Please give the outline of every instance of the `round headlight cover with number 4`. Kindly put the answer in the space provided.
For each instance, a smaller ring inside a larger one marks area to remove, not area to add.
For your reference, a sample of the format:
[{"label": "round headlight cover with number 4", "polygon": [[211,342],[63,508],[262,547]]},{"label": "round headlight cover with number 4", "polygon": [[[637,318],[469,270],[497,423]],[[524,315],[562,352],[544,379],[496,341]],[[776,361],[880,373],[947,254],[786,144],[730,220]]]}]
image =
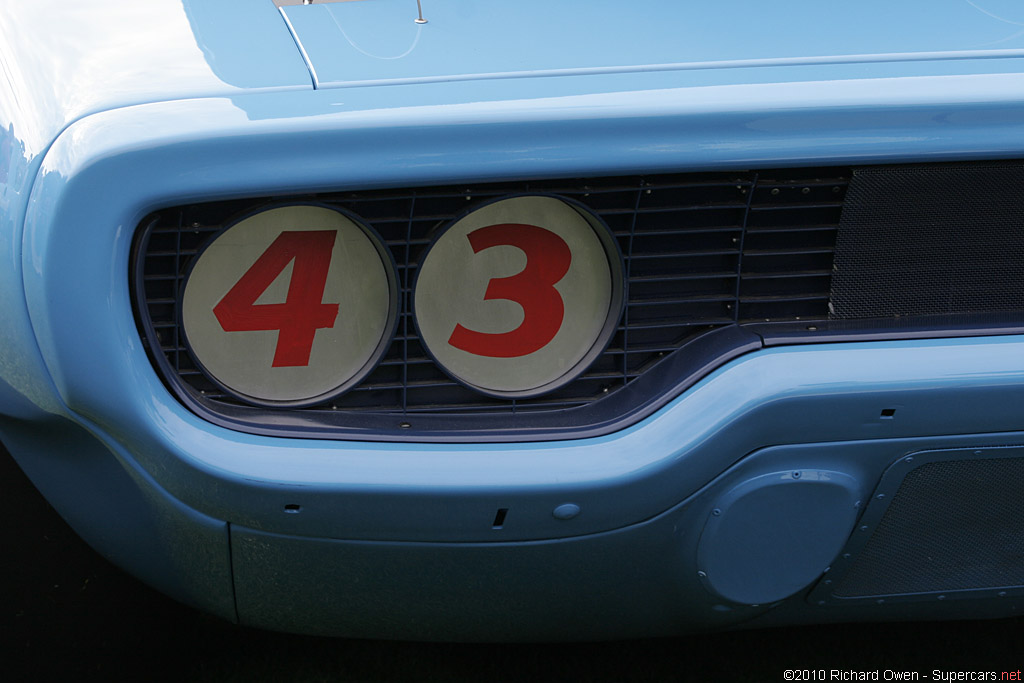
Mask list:
[{"label": "round headlight cover with number 4", "polygon": [[359,382],[373,369],[389,345],[397,322],[398,288],[391,257],[374,232],[345,213],[319,205],[288,205],[261,211],[232,224],[207,244],[194,261],[183,288],[181,313],[186,345],[201,368],[226,391],[252,404],[276,407],[309,405],[333,398]]},{"label": "round headlight cover with number 4", "polygon": [[617,244],[605,224],[583,207],[555,196],[530,195],[502,199],[477,208],[449,225],[435,240],[421,261],[414,292],[414,316],[422,341],[436,362],[456,380],[483,393],[504,398],[523,398],[545,394],[575,379],[602,352],[615,331],[625,299],[622,258]]}]

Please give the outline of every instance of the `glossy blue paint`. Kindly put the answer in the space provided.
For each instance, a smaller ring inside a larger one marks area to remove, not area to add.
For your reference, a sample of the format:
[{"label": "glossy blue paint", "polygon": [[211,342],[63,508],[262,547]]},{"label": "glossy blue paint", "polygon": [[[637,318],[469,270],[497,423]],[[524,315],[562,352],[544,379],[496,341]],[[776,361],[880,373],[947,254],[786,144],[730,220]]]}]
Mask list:
[{"label": "glossy blue paint", "polygon": [[67,124],[95,112],[146,102],[223,95],[251,90],[311,87],[309,75],[272,3],[253,3],[242,0],[225,0],[215,3],[165,0],[121,7],[102,0],[87,0],[55,8],[42,3],[5,2],[0,17],[0,61],[5,71],[5,99],[16,116],[17,136],[31,156],[41,153]]},{"label": "glossy blue paint", "polygon": [[28,198],[44,154],[60,132],[73,122],[93,113],[148,102],[266,90],[312,88],[309,74],[273,4],[227,0],[223,2],[150,2],[121,7],[97,0],[88,0],[55,8],[42,3],[5,2],[0,10],[0,71],[5,75],[0,88],[0,293],[0,395],[9,395],[7,412],[26,416],[62,412],[37,354],[21,291],[21,235]]},{"label": "glossy blue paint", "polygon": [[[184,202],[300,192],[520,178],[795,165],[1024,157],[1024,47],[1010,6],[990,0],[934,8],[932,4],[762,7],[735,14],[734,3],[671,6],[625,16],[619,4],[524,2],[494,8],[460,3],[425,7],[430,24],[341,43],[332,18],[354,33],[391,20],[399,5],[383,0],[285,9],[322,87],[317,91],[283,18],[271,4],[152,1],[114,13],[83,2],[54,18],[32,3],[6,3],[0,25],[0,251],[0,434],[36,483],[91,543],[166,591],[227,616],[226,527],[235,526],[235,578],[243,621],[269,627],[356,635],[433,636],[395,628],[435,614],[426,607],[445,603],[458,608],[436,616],[436,638],[465,637],[473,618],[495,619],[500,605],[527,605],[527,615],[507,627],[495,622],[474,637],[556,637],[569,626],[591,623],[581,637],[651,634],[738,623],[771,610],[726,603],[708,593],[697,578],[697,541],[716,499],[746,482],[773,472],[806,469],[842,472],[866,496],[888,463],[916,449],[989,446],[1023,441],[1024,339],[1016,335],[764,348],[721,367],[650,418],[613,435],[558,443],[476,444],[351,443],[261,437],[216,427],[188,412],[166,391],[142,349],[129,299],[128,254],[134,229],[150,210]],[[367,603],[353,581],[321,594],[342,564],[375,595],[400,596],[370,620],[352,621]],[[478,576],[494,566],[509,566],[508,589],[487,606]],[[365,54],[392,55],[415,29],[421,36],[412,53],[389,62]],[[175,561],[148,563],[124,549],[137,542]],[[184,568],[193,535],[203,538],[204,561]],[[598,559],[626,556],[660,558],[636,569]],[[111,491],[119,506],[98,510],[95,491]],[[117,534],[119,514],[138,516],[139,527]],[[783,607],[790,621],[813,619],[799,605]],[[596,571],[580,582],[570,570],[585,564]],[[817,30],[828,21],[843,23],[843,32]],[[580,514],[559,519],[568,500]],[[528,35],[538,49],[515,52]],[[608,40],[611,35],[644,35],[644,40]],[[424,565],[438,581],[424,586]],[[224,28],[244,20],[245,33]]]},{"label": "glossy blue paint", "polygon": [[769,604],[787,598],[803,589],[827,571],[853,529],[862,499],[867,493],[864,483],[843,472],[809,469],[769,473],[746,480],[726,491],[713,503],[714,507],[702,531],[698,552],[699,576],[712,593],[732,602],[748,605]]},{"label": "glossy blue paint", "polygon": [[661,71],[692,71],[758,67],[852,63],[862,65],[882,61],[904,62],[974,58],[1021,57],[1024,38],[1008,16],[1021,15],[1019,8],[998,7],[998,15],[985,10],[990,2],[933,4],[924,0],[899,3],[863,2],[836,5],[804,0],[788,3],[784,12],[777,5],[736,0],[713,3],[661,3],[647,7],[642,4],[626,9],[614,2],[548,2],[544,0],[526,0],[507,6],[436,2],[425,8],[428,24],[415,24],[415,7],[403,0],[298,5],[282,8],[311,69],[318,87],[345,87],[362,83],[418,82]]},{"label": "glossy blue paint", "polygon": [[41,424],[0,417],[0,437],[26,474],[83,539],[112,562],[174,598],[232,621],[236,620],[228,542],[228,525],[222,520],[211,519],[191,509],[169,495],[125,453],[110,448],[70,420],[51,417]]},{"label": "glossy blue paint", "polygon": [[[841,617],[796,598],[781,603],[750,605],[724,600],[705,589],[698,551],[701,532],[723,494],[780,470],[806,470],[824,463],[852,478],[861,497],[870,493],[874,475],[895,460],[922,447],[939,447],[945,443],[997,444],[1018,434],[921,439],[898,439],[772,447],[752,454],[682,503],[649,520],[609,532],[526,542],[502,543],[497,533],[492,542],[472,543],[383,542],[300,537],[232,526],[232,545],[240,623],[309,633],[435,640],[581,640],[677,634],[700,629],[733,627],[755,620],[768,624],[810,622]],[[964,607],[935,601],[925,604],[873,605],[855,619],[956,618]],[[812,576],[801,570],[794,576],[778,569],[785,561],[761,567],[765,581],[817,582],[823,567]],[[1024,607],[1024,597],[1010,597],[994,605],[980,602],[971,613],[996,617]],[[793,505],[791,522],[813,529],[817,520],[805,518],[808,511]],[[736,560],[765,560],[747,549],[736,548]],[[848,503],[854,491],[846,489],[839,496]]]},{"label": "glossy blue paint", "polygon": [[[41,358],[32,332],[24,296],[22,277],[22,241],[25,207],[41,158],[27,155],[24,146],[15,134],[13,122],[8,119],[6,127],[0,127],[0,412],[9,416],[28,419],[42,419],[49,413],[62,413],[61,407]],[[0,97],[0,113],[6,99]]]}]

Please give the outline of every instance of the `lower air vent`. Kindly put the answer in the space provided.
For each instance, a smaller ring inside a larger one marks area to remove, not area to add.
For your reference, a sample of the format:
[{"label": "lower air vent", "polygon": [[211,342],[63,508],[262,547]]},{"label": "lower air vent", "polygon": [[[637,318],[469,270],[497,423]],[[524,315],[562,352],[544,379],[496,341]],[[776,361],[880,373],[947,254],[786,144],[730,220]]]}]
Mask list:
[{"label": "lower air vent", "polygon": [[841,598],[907,595],[1024,586],[1024,506],[1018,493],[1024,485],[1024,458],[1002,458],[929,463],[909,473],[867,545],[834,591],[835,596]]},{"label": "lower air vent", "polygon": [[1024,504],[1019,493],[1024,481],[1024,448],[1017,446],[920,452],[901,458],[885,472],[853,534],[825,577],[808,598],[818,604],[853,604],[865,602],[935,601],[968,597],[1006,597],[1024,595]]}]

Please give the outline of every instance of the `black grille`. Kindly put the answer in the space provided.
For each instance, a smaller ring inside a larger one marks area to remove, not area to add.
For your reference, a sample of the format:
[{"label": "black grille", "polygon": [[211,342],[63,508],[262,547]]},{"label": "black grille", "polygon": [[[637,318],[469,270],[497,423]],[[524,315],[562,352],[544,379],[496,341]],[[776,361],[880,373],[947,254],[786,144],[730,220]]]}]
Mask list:
[{"label": "black grille", "polygon": [[1024,185],[1024,166],[1019,161],[952,165],[858,168],[852,179],[836,245],[836,274],[832,288],[833,317],[842,319],[993,312],[1018,312],[1024,309],[1024,207],[1017,189]]},{"label": "black grille", "polygon": [[[402,289],[402,309],[397,334],[385,358],[361,385],[328,403],[300,410],[306,415],[349,413],[399,415],[516,414],[522,420],[528,413],[562,411],[608,399],[689,341],[713,329],[747,322],[827,319],[834,244],[849,173],[839,168],[763,172],[688,174],[545,181],[320,194],[286,198],[338,206],[359,215],[379,233],[394,256]],[[434,232],[479,202],[521,192],[553,194],[580,201],[609,224],[624,255],[629,294],[625,313],[606,351],[578,379],[550,394],[530,399],[506,400],[485,397],[451,380],[427,356],[416,334],[409,310],[410,288],[419,261]],[[189,263],[203,244],[239,214],[281,200],[268,198],[192,205],[163,210],[150,217],[138,245],[141,309],[152,323],[151,349],[165,358],[169,381],[212,410],[243,405],[214,386],[196,367],[184,346],[178,323],[177,296]]]}]

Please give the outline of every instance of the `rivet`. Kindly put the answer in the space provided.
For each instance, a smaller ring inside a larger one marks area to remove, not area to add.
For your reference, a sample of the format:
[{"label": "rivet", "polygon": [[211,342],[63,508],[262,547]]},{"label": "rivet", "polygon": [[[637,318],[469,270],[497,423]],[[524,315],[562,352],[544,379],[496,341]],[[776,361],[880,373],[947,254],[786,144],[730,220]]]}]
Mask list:
[{"label": "rivet", "polygon": [[580,512],[580,507],[576,504],[570,503],[566,503],[556,507],[552,513],[555,518],[562,520],[568,520],[577,516]]},{"label": "rivet", "polygon": [[399,423],[399,428],[403,429],[407,429],[411,428],[411,423],[403,421]]},{"label": "rivet", "polygon": [[1007,593],[1006,591],[1000,591],[998,594],[999,597],[1006,597]]},{"label": "rivet", "polygon": [[776,196],[774,195],[778,195],[780,191],[779,188],[773,188],[771,191],[771,195]]},{"label": "rivet", "polygon": [[941,600],[945,600],[946,598],[946,596],[944,595],[940,595],[936,597],[938,598],[936,599]]},{"label": "rivet", "polygon": [[830,585],[833,583],[831,579],[826,579],[823,583],[826,585]]},{"label": "rivet", "polygon": [[799,479],[801,476],[801,472],[799,471],[793,471],[791,476],[795,479]]},{"label": "rivet", "polygon": [[717,508],[712,510],[712,515],[716,516],[720,516],[721,514],[721,510]]},{"label": "rivet", "polygon": [[909,456],[905,458],[904,462],[911,463],[909,462],[913,462],[914,459],[913,456]]},{"label": "rivet", "polygon": [[703,571],[698,571],[697,574],[699,578],[706,578],[707,574]]},{"label": "rivet", "polygon": [[878,494],[876,497],[877,500],[881,500],[885,498],[885,494]]},{"label": "rivet", "polygon": [[807,326],[806,330],[807,329],[809,331],[817,331],[819,327],[811,325],[813,326]]},{"label": "rivet", "polygon": [[864,532],[868,530],[870,528],[866,525],[862,525],[860,528],[860,531]]},{"label": "rivet", "polygon": [[842,556],[843,559],[849,559],[851,558],[851,554],[849,553],[844,553]]}]

